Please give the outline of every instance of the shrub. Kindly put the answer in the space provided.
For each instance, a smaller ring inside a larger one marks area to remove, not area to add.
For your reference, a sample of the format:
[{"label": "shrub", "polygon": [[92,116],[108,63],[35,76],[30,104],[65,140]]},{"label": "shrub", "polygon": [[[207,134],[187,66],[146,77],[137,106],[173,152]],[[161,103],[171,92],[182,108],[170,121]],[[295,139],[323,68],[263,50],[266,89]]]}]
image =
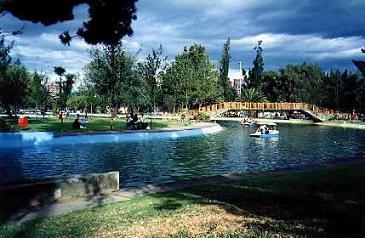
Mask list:
[{"label": "shrub", "polygon": [[11,126],[7,121],[2,118],[0,118],[0,132],[7,132],[11,131]]},{"label": "shrub", "polygon": [[199,114],[195,116],[194,119],[198,121],[208,121],[210,120],[210,116],[206,114],[202,113],[197,113]]}]

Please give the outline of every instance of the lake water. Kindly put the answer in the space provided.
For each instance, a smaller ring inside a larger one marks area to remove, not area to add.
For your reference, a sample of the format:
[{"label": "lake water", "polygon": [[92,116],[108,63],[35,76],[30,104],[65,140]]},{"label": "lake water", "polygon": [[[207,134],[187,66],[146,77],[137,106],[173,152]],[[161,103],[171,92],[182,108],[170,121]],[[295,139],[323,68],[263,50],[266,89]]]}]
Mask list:
[{"label": "lake water", "polygon": [[120,187],[131,187],[160,182],[175,181],[196,177],[215,175],[225,173],[240,173],[250,171],[254,172],[306,166],[314,166],[322,163],[342,160],[365,159],[365,132],[361,130],[305,125],[279,125],[280,136],[276,138],[250,138],[248,134],[254,132],[255,128],[243,128],[237,123],[222,123],[224,130],[214,134],[190,137],[134,141],[130,142],[82,144],[49,146],[35,146],[20,148],[0,148],[0,185],[29,180],[35,180],[70,175],[114,171],[120,171]]}]

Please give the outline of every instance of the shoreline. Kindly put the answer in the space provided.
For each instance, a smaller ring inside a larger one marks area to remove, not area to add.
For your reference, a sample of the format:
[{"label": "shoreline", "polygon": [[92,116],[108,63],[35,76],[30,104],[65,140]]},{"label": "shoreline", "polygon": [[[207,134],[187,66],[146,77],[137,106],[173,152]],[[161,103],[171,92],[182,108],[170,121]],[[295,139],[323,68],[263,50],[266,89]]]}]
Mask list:
[{"label": "shoreline", "polygon": [[81,197],[77,199],[71,199],[55,201],[49,204],[44,205],[35,210],[21,211],[21,213],[26,215],[21,217],[21,219],[13,219],[18,216],[17,212],[5,223],[8,224],[14,223],[19,224],[31,220],[61,215],[76,211],[83,210],[87,208],[103,205],[127,201],[134,198],[144,196],[160,193],[180,190],[203,185],[215,185],[241,181],[247,179],[267,177],[271,177],[271,178],[325,170],[343,168],[365,164],[365,160],[356,158],[352,159],[327,162],[313,166],[301,166],[293,168],[289,168],[257,172],[230,173],[199,177],[184,180],[158,183],[145,185],[136,187],[129,187],[121,188],[117,191],[109,194],[98,194],[92,197]]},{"label": "shoreline", "polygon": [[60,133],[58,132],[54,132],[55,137],[71,136],[82,135],[92,135],[113,134],[125,134],[146,133],[153,133],[166,132],[170,132],[199,129],[209,128],[217,125],[217,123],[211,122],[197,122],[199,123],[194,123],[185,127],[174,127],[162,128],[146,130],[127,130],[127,129],[119,131],[112,130],[108,131],[97,131],[77,132],[64,132]]},{"label": "shoreline", "polygon": [[[311,121],[313,120],[292,119],[288,120],[274,119],[254,119],[258,122],[268,122],[266,123],[272,122],[280,124],[286,124],[307,125],[323,126],[336,127],[343,128],[356,129],[365,130],[365,124],[354,123],[350,122],[342,121],[333,121],[315,122]],[[235,117],[231,118],[224,117],[226,118],[212,118],[211,121],[218,121],[216,122],[222,121],[226,121],[239,122],[243,119],[242,118]]]}]

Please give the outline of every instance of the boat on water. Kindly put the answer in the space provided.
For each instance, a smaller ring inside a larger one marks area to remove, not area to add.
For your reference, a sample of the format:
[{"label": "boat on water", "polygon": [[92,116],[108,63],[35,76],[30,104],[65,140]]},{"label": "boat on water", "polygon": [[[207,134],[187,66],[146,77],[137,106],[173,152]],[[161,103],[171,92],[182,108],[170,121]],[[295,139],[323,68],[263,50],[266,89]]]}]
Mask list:
[{"label": "boat on water", "polygon": [[240,122],[241,126],[245,127],[249,127],[254,125],[256,124],[255,120],[249,118],[245,118]]},{"label": "boat on water", "polygon": [[267,122],[265,123],[256,123],[258,126],[258,128],[255,133],[251,133],[250,136],[253,137],[268,137],[277,136],[279,135],[279,131],[277,129],[277,124],[272,122]]}]

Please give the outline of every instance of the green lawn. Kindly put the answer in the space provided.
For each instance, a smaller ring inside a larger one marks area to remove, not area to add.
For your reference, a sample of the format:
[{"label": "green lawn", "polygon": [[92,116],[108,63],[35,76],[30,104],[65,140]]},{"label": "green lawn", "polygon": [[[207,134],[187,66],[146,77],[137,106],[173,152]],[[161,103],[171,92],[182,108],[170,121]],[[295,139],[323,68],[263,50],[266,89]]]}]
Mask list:
[{"label": "green lawn", "polygon": [[299,237],[303,236],[312,237],[364,237],[365,225],[365,209],[364,205],[365,189],[365,165],[361,164],[287,174],[253,177],[236,182],[202,185],[178,191],[159,193],[153,195],[137,197],[125,202],[99,206],[55,217],[30,221],[22,224],[4,225],[0,227],[0,237],[154,237]]},{"label": "green lawn", "polygon": [[[29,126],[23,131],[33,131],[31,132],[40,131],[48,131],[60,133],[69,133],[98,132],[103,132],[110,131],[111,120],[108,118],[95,118],[89,119],[86,129],[72,129],[73,119],[65,120],[63,124],[58,120],[52,118],[48,118],[43,121],[40,119],[29,119]],[[149,122],[152,130],[154,129],[171,128],[184,127],[189,125],[189,122],[183,122],[168,120],[152,120],[152,123]],[[118,119],[113,121],[113,131],[121,131],[126,129],[126,123],[125,119]],[[12,125],[13,131],[20,131],[20,128],[17,126],[15,121],[12,121]]]}]

